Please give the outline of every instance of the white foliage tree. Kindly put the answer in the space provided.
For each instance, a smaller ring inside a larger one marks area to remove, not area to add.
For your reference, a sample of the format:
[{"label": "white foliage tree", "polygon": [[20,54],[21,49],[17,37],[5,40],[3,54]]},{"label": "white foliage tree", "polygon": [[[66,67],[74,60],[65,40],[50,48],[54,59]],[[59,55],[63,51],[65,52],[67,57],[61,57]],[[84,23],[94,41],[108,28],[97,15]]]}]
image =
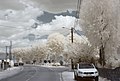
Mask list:
[{"label": "white foliage tree", "polygon": [[70,36],[69,34],[66,38],[66,47],[67,53],[65,50],[65,55],[66,53],[69,57],[68,58],[74,59],[75,64],[77,62],[82,62],[80,61],[84,62],[82,61],[86,62],[90,62],[92,58],[95,59],[96,57],[97,51],[94,50],[94,49],[90,44],[88,40],[85,36],[80,36],[74,33],[73,42],[74,43],[71,43]]},{"label": "white foliage tree", "polygon": [[[85,33],[85,34],[90,42],[94,48],[98,48],[99,50],[100,58],[102,59],[99,59],[104,61],[100,62],[104,66],[106,61],[106,65],[112,63],[112,67],[113,66],[117,65],[116,64],[118,60],[117,55],[118,39],[118,28],[119,30],[118,23],[118,14],[120,14],[118,11],[119,0],[108,0],[110,1],[106,0],[83,0],[81,8],[80,19],[81,19],[80,23],[82,24],[82,28]],[[116,63],[113,63],[115,61]]]},{"label": "white foliage tree", "polygon": [[58,56],[63,52],[64,48],[65,38],[62,34],[58,33],[55,33],[51,34],[48,38],[47,44],[48,48],[48,49],[54,56],[55,54],[55,60],[54,58],[55,62],[57,60],[57,56]]},{"label": "white foliage tree", "polygon": [[46,45],[41,46],[39,45],[37,46],[36,46],[30,49],[31,57],[32,59],[30,60],[37,60],[35,61],[40,62],[40,60],[44,60],[45,56],[46,58],[47,50]]},{"label": "white foliage tree", "polygon": [[35,61],[40,62],[40,60],[43,60],[46,56],[47,53],[46,52],[47,49],[46,46],[38,46],[40,45],[34,47],[28,48],[23,48],[17,49],[13,49],[12,53],[13,53],[15,57],[16,55],[16,59],[19,60],[19,58],[22,58],[24,62],[29,61],[37,60]]}]

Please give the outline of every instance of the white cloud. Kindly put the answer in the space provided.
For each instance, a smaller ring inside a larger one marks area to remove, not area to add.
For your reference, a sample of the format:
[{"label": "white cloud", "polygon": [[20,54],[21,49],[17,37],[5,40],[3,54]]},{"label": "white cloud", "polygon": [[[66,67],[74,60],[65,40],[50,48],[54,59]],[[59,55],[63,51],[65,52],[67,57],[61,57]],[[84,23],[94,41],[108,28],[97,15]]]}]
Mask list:
[{"label": "white cloud", "polygon": [[55,16],[55,19],[57,20],[54,20],[50,23],[52,24],[56,27],[60,27],[61,29],[61,27],[72,28],[70,27],[74,26],[74,22],[75,18],[74,17],[66,16]]},{"label": "white cloud", "polygon": [[[32,25],[36,22],[37,22],[36,19],[37,16],[43,14],[43,10],[42,12],[41,9],[36,7],[35,6],[33,2],[29,0],[21,0],[21,2],[20,3],[24,5],[25,7],[26,5],[25,9],[21,10],[5,9],[7,10],[0,10],[0,30],[3,30],[0,33],[0,40],[1,40],[0,43],[5,44],[2,42],[1,41],[8,40],[5,42],[10,42],[8,41],[13,40],[13,45],[14,43],[15,47],[20,46],[18,47],[23,46],[27,46],[33,43],[34,42],[31,42],[27,39],[23,39],[23,37],[27,37],[30,33],[33,34],[35,34],[36,37],[40,37],[44,35],[48,35],[55,32],[59,32],[65,34],[70,32],[70,30],[67,30],[70,29],[74,24],[75,17],[74,19],[74,17],[66,16],[55,16],[55,19],[51,22],[46,24],[42,24],[40,25],[35,29],[31,28]],[[43,42],[47,40],[36,40],[38,41],[33,41],[37,43],[37,42],[41,42],[41,41]],[[61,27],[65,27],[68,28],[68,29],[64,29]],[[0,47],[2,47],[1,45]]]}]

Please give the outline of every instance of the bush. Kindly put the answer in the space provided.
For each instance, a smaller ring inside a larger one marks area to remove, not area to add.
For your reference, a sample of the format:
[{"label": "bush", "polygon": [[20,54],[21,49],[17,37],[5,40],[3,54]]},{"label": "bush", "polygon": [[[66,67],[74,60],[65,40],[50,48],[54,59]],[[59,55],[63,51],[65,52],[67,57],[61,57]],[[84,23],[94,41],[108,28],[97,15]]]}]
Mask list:
[{"label": "bush", "polygon": [[60,61],[60,65],[62,66],[63,65],[63,61]]}]

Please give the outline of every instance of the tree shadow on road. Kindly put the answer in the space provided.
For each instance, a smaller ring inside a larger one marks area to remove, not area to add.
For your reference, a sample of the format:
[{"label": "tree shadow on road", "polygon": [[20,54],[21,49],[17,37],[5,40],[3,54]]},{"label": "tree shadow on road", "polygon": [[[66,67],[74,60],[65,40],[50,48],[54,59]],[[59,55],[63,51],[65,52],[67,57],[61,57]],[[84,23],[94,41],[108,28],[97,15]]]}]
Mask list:
[{"label": "tree shadow on road", "polygon": [[118,67],[114,69],[103,68],[99,68],[98,70],[101,77],[106,78],[109,80],[114,81],[120,81],[120,67]]}]

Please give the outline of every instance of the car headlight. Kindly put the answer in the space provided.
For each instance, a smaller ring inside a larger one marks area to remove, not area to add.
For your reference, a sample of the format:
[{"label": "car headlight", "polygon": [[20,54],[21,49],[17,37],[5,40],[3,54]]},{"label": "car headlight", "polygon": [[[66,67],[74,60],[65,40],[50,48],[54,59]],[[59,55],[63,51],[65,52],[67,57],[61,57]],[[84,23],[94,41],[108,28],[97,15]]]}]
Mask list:
[{"label": "car headlight", "polygon": [[83,72],[79,71],[80,74],[85,74]]},{"label": "car headlight", "polygon": [[97,72],[96,70],[95,74],[99,73]]}]

